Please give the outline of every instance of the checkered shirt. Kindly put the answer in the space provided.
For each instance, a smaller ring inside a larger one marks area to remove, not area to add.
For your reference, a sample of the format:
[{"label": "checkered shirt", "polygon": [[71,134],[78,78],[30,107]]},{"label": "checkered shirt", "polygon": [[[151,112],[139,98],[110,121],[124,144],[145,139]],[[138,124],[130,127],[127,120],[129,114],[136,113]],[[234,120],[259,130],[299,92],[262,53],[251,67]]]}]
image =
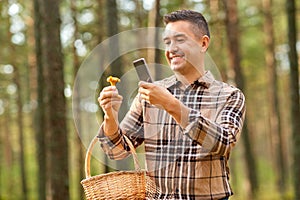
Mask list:
[{"label": "checkered shirt", "polygon": [[231,150],[236,143],[240,135],[243,123],[245,112],[245,100],[244,96],[240,90],[225,83],[215,80],[209,71],[197,81],[182,90],[182,84],[173,76],[157,82],[156,83],[167,88],[174,96],[190,109],[188,126],[184,128],[179,125],[166,111],[148,103],[137,96],[134,100],[129,111],[120,124],[119,129],[114,138],[110,140],[106,137],[101,126],[98,136],[102,147],[106,153],[113,159],[122,159],[129,155],[129,148],[122,135],[126,134],[136,147],[144,143],[145,148],[146,168],[152,178],[155,180],[156,184],[160,189],[160,194],[154,199],[220,199],[232,195],[233,193],[229,183],[229,174],[228,161]]}]

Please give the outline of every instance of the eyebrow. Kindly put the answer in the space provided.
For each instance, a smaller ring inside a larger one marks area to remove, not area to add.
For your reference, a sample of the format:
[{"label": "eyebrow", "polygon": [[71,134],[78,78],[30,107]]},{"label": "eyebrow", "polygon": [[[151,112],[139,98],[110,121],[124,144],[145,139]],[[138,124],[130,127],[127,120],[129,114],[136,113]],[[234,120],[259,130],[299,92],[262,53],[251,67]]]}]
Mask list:
[{"label": "eyebrow", "polygon": [[[177,38],[181,37],[188,38],[188,36],[186,34],[182,33],[177,33],[174,35],[170,37],[174,37]],[[163,36],[163,41],[164,41],[170,38],[169,36]]]}]

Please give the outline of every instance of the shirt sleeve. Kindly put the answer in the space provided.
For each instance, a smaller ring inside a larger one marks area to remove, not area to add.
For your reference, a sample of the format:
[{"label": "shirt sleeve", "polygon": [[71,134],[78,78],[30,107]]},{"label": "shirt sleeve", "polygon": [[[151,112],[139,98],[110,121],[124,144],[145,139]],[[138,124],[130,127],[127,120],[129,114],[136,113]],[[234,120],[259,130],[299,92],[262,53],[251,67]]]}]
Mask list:
[{"label": "shirt sleeve", "polygon": [[245,113],[245,100],[244,96],[241,91],[235,89],[228,98],[226,102],[215,121],[208,119],[201,115],[201,111],[191,109],[189,116],[189,125],[185,128],[184,133],[188,135],[192,139],[200,144],[205,152],[216,155],[226,155],[235,144],[240,135],[243,124]]},{"label": "shirt sleeve", "polygon": [[133,144],[135,148],[136,147],[143,143],[143,109],[142,102],[139,97],[139,95],[137,95],[134,100],[131,106],[129,111],[124,118],[121,123],[118,130],[114,135],[116,136],[110,139],[106,137],[103,129],[103,123],[100,127],[98,135],[99,140],[102,148],[107,155],[112,159],[118,160],[126,158],[130,153],[130,149],[124,137],[125,133],[130,140]]}]

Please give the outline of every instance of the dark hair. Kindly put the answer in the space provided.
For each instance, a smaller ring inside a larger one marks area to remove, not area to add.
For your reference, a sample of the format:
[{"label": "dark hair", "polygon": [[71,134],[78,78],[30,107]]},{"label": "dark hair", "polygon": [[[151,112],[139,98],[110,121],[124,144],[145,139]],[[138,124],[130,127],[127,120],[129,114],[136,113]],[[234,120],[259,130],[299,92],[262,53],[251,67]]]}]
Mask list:
[{"label": "dark hair", "polygon": [[187,21],[191,23],[194,27],[194,32],[196,36],[200,36],[199,32],[203,35],[208,35],[206,36],[210,37],[210,34],[207,22],[203,15],[200,13],[195,11],[189,10],[178,10],[165,15],[163,19],[165,24],[166,25],[171,22],[182,21]]}]

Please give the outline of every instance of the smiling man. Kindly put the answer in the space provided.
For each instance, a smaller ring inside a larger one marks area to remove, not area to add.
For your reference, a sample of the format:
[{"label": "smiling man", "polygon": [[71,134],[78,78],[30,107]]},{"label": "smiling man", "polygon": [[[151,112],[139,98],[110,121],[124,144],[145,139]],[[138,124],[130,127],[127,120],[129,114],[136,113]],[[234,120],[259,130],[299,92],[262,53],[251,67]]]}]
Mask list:
[{"label": "smiling man", "polygon": [[233,193],[229,184],[229,174],[228,161],[230,153],[241,133],[245,111],[245,103],[244,96],[240,90],[225,83],[215,80],[211,73],[205,70],[204,58],[210,42],[210,35],[207,23],[202,14],[189,10],[179,10],[164,16],[166,27],[163,37],[165,45],[165,56],[175,75],[153,83],[139,82],[139,93],[133,102],[129,111],[120,124],[117,118],[122,99],[115,86],[106,87],[101,91],[98,101],[105,114],[103,123],[100,128],[99,137],[103,150],[113,159],[122,159],[128,155],[128,146],[123,138],[126,134],[136,147],[144,143],[145,145],[146,164],[148,172],[152,176],[160,190],[155,199],[228,199]]}]

